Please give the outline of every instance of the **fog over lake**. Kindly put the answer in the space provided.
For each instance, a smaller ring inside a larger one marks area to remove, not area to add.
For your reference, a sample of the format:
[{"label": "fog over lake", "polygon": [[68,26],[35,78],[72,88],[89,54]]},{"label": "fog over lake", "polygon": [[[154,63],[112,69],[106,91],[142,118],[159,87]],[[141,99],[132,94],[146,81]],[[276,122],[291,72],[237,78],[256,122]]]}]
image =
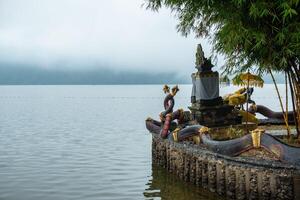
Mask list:
[{"label": "fog over lake", "polygon": [[[196,39],[193,34],[184,37],[176,31],[177,18],[169,9],[164,8],[157,12],[145,9],[144,0],[132,0],[128,1],[120,0],[101,1],[97,0],[28,0],[24,1],[16,0],[0,0],[0,84],[134,84],[165,83],[190,83],[190,75],[194,70],[196,45],[200,42],[207,57],[212,55],[210,42],[203,39]],[[224,65],[224,56],[218,55],[214,61],[216,71]]]},{"label": "fog over lake", "polygon": [[206,54],[210,54],[210,45],[202,40],[196,39],[191,35],[186,38],[177,33],[176,26],[177,21],[171,11],[163,8],[159,13],[148,10],[143,6],[144,0],[132,0],[128,1],[120,0],[101,1],[97,0],[47,0],[41,1],[37,0],[0,0],[0,63],[10,63],[21,67],[34,66],[49,69],[62,68],[67,69],[86,68],[104,68],[143,70],[153,70],[161,72],[184,72],[194,64],[194,57],[196,44],[202,41]]}]

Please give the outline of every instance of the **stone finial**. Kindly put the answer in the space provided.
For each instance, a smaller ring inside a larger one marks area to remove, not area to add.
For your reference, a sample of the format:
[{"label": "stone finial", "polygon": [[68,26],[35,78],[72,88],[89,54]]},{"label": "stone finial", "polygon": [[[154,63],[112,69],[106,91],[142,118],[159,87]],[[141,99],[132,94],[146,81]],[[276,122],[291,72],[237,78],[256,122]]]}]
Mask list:
[{"label": "stone finial", "polygon": [[200,70],[204,63],[205,63],[205,59],[203,50],[201,44],[198,44],[197,46],[196,59],[195,66],[196,64],[196,69]]}]

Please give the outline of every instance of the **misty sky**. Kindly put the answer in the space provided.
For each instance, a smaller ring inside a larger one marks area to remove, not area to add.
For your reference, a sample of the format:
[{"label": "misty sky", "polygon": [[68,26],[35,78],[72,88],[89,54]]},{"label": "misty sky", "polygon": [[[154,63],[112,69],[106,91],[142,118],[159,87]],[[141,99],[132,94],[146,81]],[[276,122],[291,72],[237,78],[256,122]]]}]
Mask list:
[{"label": "misty sky", "polygon": [[[71,68],[108,67],[119,69],[137,69],[148,70],[152,68],[158,71],[193,71],[195,49],[200,40],[191,35],[187,39],[175,30],[177,21],[172,13],[168,9],[163,9],[158,13],[142,8],[143,0],[0,0],[0,62],[6,62],[39,66],[43,68]],[[209,44],[203,43],[205,54],[210,55]]]}]

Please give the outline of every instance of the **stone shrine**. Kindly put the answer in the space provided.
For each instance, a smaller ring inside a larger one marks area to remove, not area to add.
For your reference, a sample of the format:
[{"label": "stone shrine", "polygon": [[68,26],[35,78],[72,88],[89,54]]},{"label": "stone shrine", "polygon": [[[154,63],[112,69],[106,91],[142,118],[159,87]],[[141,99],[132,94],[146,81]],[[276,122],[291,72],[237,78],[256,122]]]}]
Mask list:
[{"label": "stone shrine", "polygon": [[233,108],[235,107],[224,103],[223,99],[219,95],[219,73],[216,71],[212,71],[213,66],[211,62],[210,58],[205,58],[202,48],[201,44],[198,44],[197,48],[196,59],[196,66],[197,72],[191,75],[193,87],[192,88],[191,102],[192,104],[189,108],[192,113],[192,118],[202,125],[209,127],[213,127],[230,125],[241,124],[242,118],[238,115],[238,111]]}]

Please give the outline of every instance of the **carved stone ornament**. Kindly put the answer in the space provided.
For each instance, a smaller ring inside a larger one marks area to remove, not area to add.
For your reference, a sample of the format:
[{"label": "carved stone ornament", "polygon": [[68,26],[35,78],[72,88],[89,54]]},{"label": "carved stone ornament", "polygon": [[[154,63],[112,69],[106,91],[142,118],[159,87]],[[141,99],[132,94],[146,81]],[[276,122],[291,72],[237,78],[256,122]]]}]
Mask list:
[{"label": "carved stone ornament", "polygon": [[197,47],[196,57],[196,61],[195,66],[196,64],[196,69],[200,70],[203,65],[204,65],[205,59],[203,50],[201,44],[198,44]]}]

